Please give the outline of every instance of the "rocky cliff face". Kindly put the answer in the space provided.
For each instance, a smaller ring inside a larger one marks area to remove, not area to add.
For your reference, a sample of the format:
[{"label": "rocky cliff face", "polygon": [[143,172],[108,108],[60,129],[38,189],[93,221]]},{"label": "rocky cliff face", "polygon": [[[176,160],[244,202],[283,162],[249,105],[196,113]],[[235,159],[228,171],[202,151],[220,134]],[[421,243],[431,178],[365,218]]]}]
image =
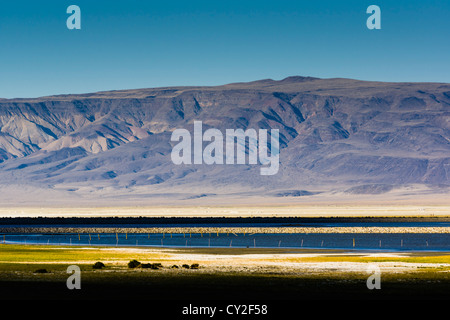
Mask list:
[{"label": "rocky cliff face", "polygon": [[[392,83],[368,82],[345,79],[326,79],[291,77],[280,81],[266,80],[213,87],[177,87],[104,92],[81,95],[66,95],[28,99],[0,100],[0,200],[4,203],[27,203],[27,196],[50,201],[57,199],[103,199],[115,200],[148,199],[158,196],[168,199],[194,199],[230,196],[302,197],[337,192],[352,194],[382,194],[401,188],[421,186],[432,192],[448,192],[450,168],[450,84],[428,83]],[[178,128],[192,129],[194,120],[202,121],[204,128],[228,129],[280,129],[280,168],[276,175],[262,177],[259,173],[260,165],[173,165],[170,155],[174,142],[170,141],[172,131]]]}]

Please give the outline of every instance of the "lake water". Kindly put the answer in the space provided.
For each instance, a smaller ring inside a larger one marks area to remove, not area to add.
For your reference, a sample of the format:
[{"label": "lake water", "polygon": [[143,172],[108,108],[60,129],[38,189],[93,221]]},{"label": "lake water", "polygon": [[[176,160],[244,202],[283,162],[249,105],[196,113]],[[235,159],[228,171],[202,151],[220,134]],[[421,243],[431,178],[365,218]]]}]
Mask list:
[{"label": "lake water", "polygon": [[450,234],[444,233],[411,234],[397,233],[376,234],[362,233],[356,234],[334,233],[311,233],[307,234],[297,233],[258,234],[208,233],[199,234],[179,233],[152,233],[148,234],[140,233],[127,234],[123,233],[75,234],[1,234],[0,243],[65,245],[98,246],[141,246],[164,247],[198,247],[279,248],[309,248],[338,249],[361,249],[368,250],[372,249],[395,250],[432,250],[445,251],[450,250]]},{"label": "lake water", "polygon": [[[365,250],[427,250],[450,251],[450,233],[428,233],[424,234],[406,233],[361,233],[357,234],[343,233],[275,233],[271,234],[261,233],[257,234],[209,233],[197,234],[181,233],[127,233],[95,233],[87,234],[83,233],[43,234],[34,233],[14,234],[9,232],[0,235],[0,242],[6,243],[96,246],[139,246],[162,247],[194,247],[283,248],[309,248]],[[251,219],[211,219],[207,220],[195,219],[178,220],[174,222],[163,219],[144,220],[140,219],[121,220],[116,224],[108,220],[78,220],[74,223],[66,223],[53,220],[49,223],[40,223],[45,220],[34,221],[29,224],[17,224],[18,220],[4,220],[0,221],[0,228],[21,227],[62,227],[75,228],[79,227],[90,228],[110,227],[115,228],[146,228],[161,227],[165,228],[214,227],[307,227],[311,228],[346,227],[450,227],[450,221],[414,219],[398,221],[394,220],[384,221],[366,219],[365,221],[336,219],[314,220],[302,219],[304,220],[268,219],[257,220]]]}]

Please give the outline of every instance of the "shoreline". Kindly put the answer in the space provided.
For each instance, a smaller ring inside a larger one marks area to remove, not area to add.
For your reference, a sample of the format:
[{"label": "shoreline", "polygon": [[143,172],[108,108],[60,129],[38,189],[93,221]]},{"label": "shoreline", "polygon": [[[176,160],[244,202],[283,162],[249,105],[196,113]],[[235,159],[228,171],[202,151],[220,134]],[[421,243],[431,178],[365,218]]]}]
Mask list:
[{"label": "shoreline", "polygon": [[[127,262],[133,257],[140,259],[165,262],[166,266],[175,261],[200,262],[205,266],[213,266],[220,267],[244,264],[250,264],[260,267],[262,262],[268,262],[282,268],[286,266],[286,262],[295,262],[298,267],[313,261],[323,264],[342,261],[362,263],[366,265],[373,259],[373,263],[378,263],[398,261],[409,262],[422,258],[436,259],[441,266],[445,264],[450,269],[450,250],[445,251],[435,250],[409,250],[371,249],[315,248],[282,248],[266,247],[253,248],[235,247],[231,248],[225,247],[186,247],[128,246],[127,245],[115,247],[111,246],[63,245],[25,244],[0,244],[7,252],[11,250],[16,251],[33,252],[38,255],[33,260],[10,261],[4,258],[0,259],[0,266],[5,263],[26,264],[35,264],[72,263],[77,261],[83,264],[89,264],[106,257],[112,258],[107,260],[113,265]],[[76,256],[70,255],[73,260],[65,261],[58,255],[43,256],[39,254],[43,250],[47,252],[53,251],[57,253],[67,251],[80,253]],[[430,261],[425,264],[431,267]],[[83,255],[89,256],[88,260]]]},{"label": "shoreline", "polygon": [[237,246],[231,248],[227,246],[216,246],[212,247],[202,246],[192,246],[188,247],[175,245],[166,245],[162,246],[156,245],[139,245],[135,246],[127,244],[113,245],[99,245],[60,243],[62,244],[25,243],[11,242],[1,243],[1,245],[12,246],[55,247],[62,249],[73,249],[104,250],[113,249],[132,252],[156,250],[162,250],[173,251],[189,249],[200,254],[203,250],[207,249],[208,251],[203,252],[204,255],[227,255],[231,256],[248,255],[287,255],[289,254],[315,257],[328,256],[340,256],[344,257],[353,255],[358,256],[374,256],[379,255],[385,257],[409,257],[413,258],[440,255],[450,255],[450,249],[390,249],[370,248],[364,247],[360,248],[356,247],[349,248],[339,247],[334,248],[312,247],[261,247],[253,248],[255,247]]}]

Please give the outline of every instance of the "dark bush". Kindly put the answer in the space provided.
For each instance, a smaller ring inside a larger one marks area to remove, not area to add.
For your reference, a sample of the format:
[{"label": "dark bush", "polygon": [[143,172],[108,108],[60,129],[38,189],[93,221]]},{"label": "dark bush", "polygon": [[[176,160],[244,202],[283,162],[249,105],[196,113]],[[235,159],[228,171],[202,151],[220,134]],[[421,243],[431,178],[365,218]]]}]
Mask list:
[{"label": "dark bush", "polygon": [[158,263],[147,263],[145,264],[141,264],[142,269],[143,268],[145,268],[156,269],[154,270],[162,268],[162,264]]},{"label": "dark bush", "polygon": [[175,268],[177,269],[180,268],[176,265],[172,265],[171,268]]},{"label": "dark bush", "polygon": [[105,265],[101,262],[97,262],[93,265],[93,269],[101,269],[105,267]]},{"label": "dark bush", "polygon": [[38,269],[33,272],[35,273],[47,273],[49,272],[45,269]]},{"label": "dark bush", "polygon": [[199,268],[199,264],[195,263],[197,264],[192,264],[190,267],[190,269],[198,269]]},{"label": "dark bush", "polygon": [[138,261],[136,260],[132,260],[128,263],[128,267],[131,268],[135,268],[141,266],[141,263]]},{"label": "dark bush", "polygon": [[188,269],[190,268],[189,265],[185,264],[183,264],[182,267]]}]

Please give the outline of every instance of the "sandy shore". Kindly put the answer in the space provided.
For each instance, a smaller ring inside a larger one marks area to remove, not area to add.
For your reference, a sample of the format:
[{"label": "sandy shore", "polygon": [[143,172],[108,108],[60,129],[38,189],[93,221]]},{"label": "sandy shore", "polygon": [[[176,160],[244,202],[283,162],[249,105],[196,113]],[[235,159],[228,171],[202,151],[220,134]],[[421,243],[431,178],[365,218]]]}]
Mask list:
[{"label": "sandy shore", "polygon": [[[287,274],[306,273],[351,272],[366,272],[371,267],[376,266],[384,272],[401,272],[414,271],[423,268],[449,268],[450,264],[436,263],[402,262],[387,261],[385,262],[371,262],[339,261],[340,259],[345,260],[345,257],[365,257],[369,259],[384,258],[401,258],[408,255],[400,253],[328,253],[300,253],[278,254],[252,254],[230,255],[223,254],[219,255],[187,253],[180,253],[165,251],[166,256],[165,260],[175,263],[199,263],[204,271],[213,272],[257,272],[266,273],[271,272]],[[318,257],[318,260],[323,257],[328,257],[327,261],[308,261]],[[334,257],[336,261],[332,261]]]}]

